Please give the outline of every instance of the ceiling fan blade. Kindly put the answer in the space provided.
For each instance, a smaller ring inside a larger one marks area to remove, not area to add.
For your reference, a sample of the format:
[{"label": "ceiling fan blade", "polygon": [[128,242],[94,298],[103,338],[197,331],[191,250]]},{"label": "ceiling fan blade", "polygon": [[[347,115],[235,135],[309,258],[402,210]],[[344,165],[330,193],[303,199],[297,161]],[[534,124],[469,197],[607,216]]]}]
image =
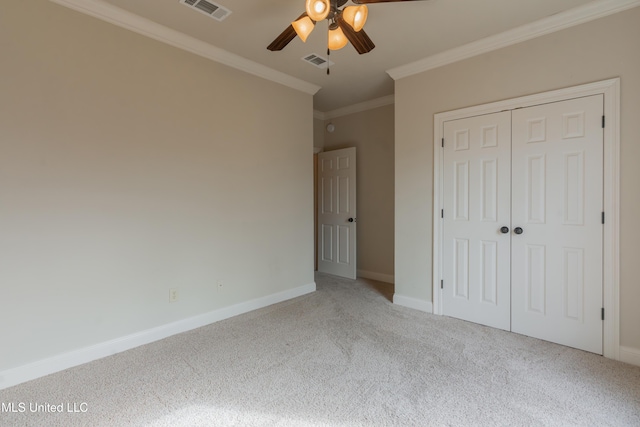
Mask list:
[{"label": "ceiling fan blade", "polygon": [[340,15],[337,20],[338,25],[342,30],[345,36],[353,46],[359,54],[363,54],[369,52],[375,48],[375,45],[365,32],[363,29],[358,32],[356,32]]},{"label": "ceiling fan blade", "polygon": [[351,0],[356,4],[370,4],[375,3],[394,2],[415,1],[425,1],[423,0]]},{"label": "ceiling fan blade", "polygon": [[273,51],[279,51],[281,50],[294,39],[297,35],[291,24],[267,47],[268,50]]},{"label": "ceiling fan blade", "polygon": [[[295,30],[291,24],[267,47],[268,50],[273,51],[280,51],[290,43],[297,35]],[[306,16],[306,12],[297,17],[295,21],[305,16]]]}]

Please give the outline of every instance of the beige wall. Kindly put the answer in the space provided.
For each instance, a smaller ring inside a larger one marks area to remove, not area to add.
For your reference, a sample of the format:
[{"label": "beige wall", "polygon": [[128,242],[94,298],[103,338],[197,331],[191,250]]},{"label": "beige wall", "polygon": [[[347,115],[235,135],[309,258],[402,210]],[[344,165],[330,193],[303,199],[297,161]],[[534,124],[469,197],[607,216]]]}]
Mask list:
[{"label": "beige wall", "polygon": [[394,267],[394,110],[393,104],[328,120],[324,124],[333,123],[336,130],[331,133],[324,131],[324,150],[328,151],[348,147],[356,147],[357,199],[357,268],[361,275],[380,279],[393,280]]},{"label": "beige wall", "polygon": [[325,121],[321,119],[315,118],[314,117],[313,124],[314,133],[313,138],[313,145],[315,150],[319,152],[324,148]]},{"label": "beige wall", "polygon": [[640,301],[640,264],[636,259],[640,230],[636,217],[640,209],[640,167],[640,54],[640,7],[625,12],[453,64],[396,81],[396,147],[395,156],[396,184],[396,293],[425,301],[431,301],[431,283],[433,119],[435,113],[617,77],[621,77],[621,185],[620,204],[621,230],[620,243],[621,257],[620,286],[621,346],[640,349],[640,311],[636,308]]},{"label": "beige wall", "polygon": [[[312,146],[313,142],[312,96],[237,71],[43,0],[33,2],[7,1],[0,2],[0,48],[2,67],[0,83],[0,332],[0,371],[267,295],[313,284]],[[179,302],[168,304],[169,288],[179,288]],[[220,292],[215,285],[219,279],[225,285]]]}]

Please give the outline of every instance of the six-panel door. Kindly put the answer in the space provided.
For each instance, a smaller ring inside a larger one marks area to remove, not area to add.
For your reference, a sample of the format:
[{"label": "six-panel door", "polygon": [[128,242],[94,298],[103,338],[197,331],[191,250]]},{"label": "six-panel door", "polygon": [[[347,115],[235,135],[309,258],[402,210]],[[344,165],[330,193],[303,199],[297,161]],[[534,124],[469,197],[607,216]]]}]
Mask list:
[{"label": "six-panel door", "polygon": [[444,126],[445,143],[444,152],[444,207],[443,280],[446,285],[443,290],[443,314],[506,330],[510,330],[510,272],[509,268],[510,248],[509,234],[501,231],[502,227],[510,227],[510,111],[446,122]]},{"label": "six-panel door", "polygon": [[354,147],[344,149],[318,153],[318,165],[319,171],[318,184],[318,271],[352,279],[356,279],[356,153],[356,149]]},{"label": "six-panel door", "polygon": [[600,354],[602,354],[602,228],[601,216],[603,208],[603,132],[601,119],[603,112],[603,95],[581,98],[515,110],[512,116],[512,170],[512,225],[522,229],[522,234],[512,234],[512,331]]}]

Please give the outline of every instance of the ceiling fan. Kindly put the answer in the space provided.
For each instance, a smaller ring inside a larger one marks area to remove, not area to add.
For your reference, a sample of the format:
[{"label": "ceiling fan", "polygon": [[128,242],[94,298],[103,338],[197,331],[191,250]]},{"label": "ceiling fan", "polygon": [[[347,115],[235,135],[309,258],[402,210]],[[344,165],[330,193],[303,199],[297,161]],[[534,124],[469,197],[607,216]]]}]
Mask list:
[{"label": "ceiling fan", "polygon": [[351,0],[355,5],[342,8],[349,0],[306,0],[305,12],[288,26],[266,49],[273,51],[280,51],[298,35],[304,43],[313,29],[316,23],[325,19],[329,22],[328,41],[328,50],[335,50],[342,49],[349,41],[359,54],[370,52],[375,46],[363,29],[368,13],[367,4],[375,3],[409,1],[420,1],[418,0]]}]

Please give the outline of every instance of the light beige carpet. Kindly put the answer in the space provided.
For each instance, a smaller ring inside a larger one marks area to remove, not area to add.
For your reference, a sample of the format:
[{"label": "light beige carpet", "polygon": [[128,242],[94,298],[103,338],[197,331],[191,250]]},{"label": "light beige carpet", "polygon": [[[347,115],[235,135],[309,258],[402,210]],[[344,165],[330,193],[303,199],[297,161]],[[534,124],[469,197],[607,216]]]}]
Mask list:
[{"label": "light beige carpet", "polygon": [[[435,316],[393,305],[384,294],[385,286],[364,280],[351,281],[318,274],[315,293],[237,317],[21,385],[0,391],[0,403],[26,404],[25,413],[0,413],[0,426],[408,426],[640,426],[640,367],[635,367],[581,351],[445,317]],[[34,404],[75,404],[86,412],[69,413],[31,412],[28,406]]]}]

